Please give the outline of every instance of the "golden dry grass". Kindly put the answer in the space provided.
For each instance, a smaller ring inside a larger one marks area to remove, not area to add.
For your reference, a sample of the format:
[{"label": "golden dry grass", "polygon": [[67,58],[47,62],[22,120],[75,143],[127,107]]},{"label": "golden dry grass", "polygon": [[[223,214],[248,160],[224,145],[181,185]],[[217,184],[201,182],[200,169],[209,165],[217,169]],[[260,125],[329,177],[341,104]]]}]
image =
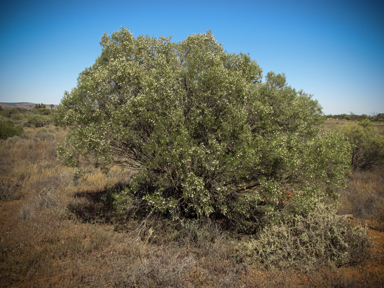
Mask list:
[{"label": "golden dry grass", "polygon": [[[354,123],[358,123],[358,121],[353,121],[347,120],[341,119],[343,120],[329,119],[324,122],[323,127],[325,129],[333,129],[340,128],[347,125]],[[381,135],[384,135],[384,123],[382,122],[372,122],[374,127],[378,130]]]},{"label": "golden dry grass", "polygon": [[381,167],[371,171],[355,171],[349,179],[347,188],[342,191],[340,198],[339,213],[342,214],[352,214],[356,217],[361,219],[378,221],[376,222],[384,227],[384,171]]},{"label": "golden dry grass", "polygon": [[[355,287],[371,286],[383,280],[364,271],[369,277],[353,278],[348,270],[300,272],[296,271],[267,271],[251,266],[236,254],[236,244],[248,237],[243,235],[233,235],[219,227],[217,223],[198,224],[197,220],[183,224],[173,222],[166,218],[149,217],[145,218],[138,217],[127,220],[114,214],[103,199],[106,188],[121,182],[128,183],[133,171],[113,167],[107,175],[92,166],[86,168],[90,173],[78,179],[74,179],[75,169],[63,166],[56,158],[57,143],[64,140],[66,130],[52,126],[45,128],[26,128],[24,136],[0,142],[0,178],[4,180],[10,192],[21,196],[17,201],[11,198],[0,201],[0,287],[293,287],[346,287],[352,283],[357,283]],[[383,175],[379,174],[357,174],[352,178],[349,187],[355,187],[359,198],[367,189],[377,196]],[[357,201],[349,199],[347,193],[341,197],[343,211],[353,211]]]}]

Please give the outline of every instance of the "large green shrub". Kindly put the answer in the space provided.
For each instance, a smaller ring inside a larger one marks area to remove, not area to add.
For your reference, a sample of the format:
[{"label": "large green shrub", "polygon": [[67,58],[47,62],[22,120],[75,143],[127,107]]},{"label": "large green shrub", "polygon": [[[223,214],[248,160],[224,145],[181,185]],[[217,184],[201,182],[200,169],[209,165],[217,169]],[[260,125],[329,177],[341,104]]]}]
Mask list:
[{"label": "large green shrub", "polygon": [[93,66],[86,69],[79,75],[77,87],[65,95],[55,113],[56,121],[71,128],[65,141],[59,148],[60,158],[68,165],[78,166],[81,160],[93,158],[99,162],[124,164],[139,171],[131,183],[132,194],[143,199],[149,208],[177,217],[184,216],[205,216],[225,218],[238,223],[242,228],[252,224],[257,216],[276,213],[284,200],[284,189],[294,189],[298,209],[304,209],[315,195],[321,194],[337,199],[337,190],[344,185],[344,173],[348,167],[349,145],[340,135],[330,132],[322,135],[320,127],[323,121],[320,105],[311,96],[287,86],[285,75],[268,73],[264,84],[260,67],[245,54],[227,54],[210,33],[189,36],[184,42],[172,43],[169,38],[135,37],[125,28],[113,33],[111,37],[104,35],[101,41],[104,50]]},{"label": "large green shrub", "polygon": [[10,137],[23,135],[22,134],[24,133],[22,126],[15,126],[12,120],[6,118],[2,116],[0,116],[0,139],[6,139]]},{"label": "large green shrub", "polygon": [[374,127],[371,121],[367,119],[363,119],[357,123],[346,126],[342,129],[343,132],[346,136],[353,146],[353,152],[351,158],[351,164],[354,169],[358,169],[367,170],[372,168],[375,166],[384,164],[384,136],[380,134],[378,130]]}]

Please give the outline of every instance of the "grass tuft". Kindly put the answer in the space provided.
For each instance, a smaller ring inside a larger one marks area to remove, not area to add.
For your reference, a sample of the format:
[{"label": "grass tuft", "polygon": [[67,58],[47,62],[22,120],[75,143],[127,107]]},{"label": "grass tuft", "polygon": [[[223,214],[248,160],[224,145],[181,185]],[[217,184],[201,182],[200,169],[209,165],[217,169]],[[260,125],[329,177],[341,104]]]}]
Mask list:
[{"label": "grass tuft", "polygon": [[13,180],[6,180],[0,179],[0,200],[16,200],[20,199],[20,195],[18,191],[20,190],[21,186],[20,184]]}]

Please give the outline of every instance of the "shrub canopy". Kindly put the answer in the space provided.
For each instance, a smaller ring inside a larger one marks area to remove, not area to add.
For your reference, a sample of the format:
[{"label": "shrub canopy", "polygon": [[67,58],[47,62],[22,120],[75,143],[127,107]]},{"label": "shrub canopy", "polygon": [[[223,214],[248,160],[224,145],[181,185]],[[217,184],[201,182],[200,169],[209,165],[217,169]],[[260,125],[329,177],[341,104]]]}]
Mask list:
[{"label": "shrub canopy", "polygon": [[24,132],[22,127],[20,126],[15,126],[12,120],[11,120],[0,115],[0,139],[6,139],[10,137],[17,136],[21,136]]},{"label": "shrub canopy", "polygon": [[357,123],[351,124],[343,127],[342,131],[346,136],[349,141],[353,146],[353,152],[351,158],[350,158],[353,169],[369,170],[376,166],[383,165],[384,163],[384,136],[380,134],[378,130],[374,127],[371,121],[367,119],[363,119]]},{"label": "shrub canopy", "polygon": [[34,115],[28,115],[27,118],[27,122],[24,123],[24,126],[31,127],[29,126],[38,127],[42,127],[48,125],[51,121],[52,123],[52,118],[48,116],[44,115],[36,114],[32,114]]},{"label": "shrub canopy", "polygon": [[322,133],[320,129],[323,119],[320,105],[308,95],[287,85],[285,76],[271,72],[266,75],[266,81],[262,83],[262,69],[246,54],[230,54],[224,51],[222,45],[217,43],[211,32],[189,36],[186,40],[176,43],[165,37],[155,38],[140,36],[135,39],[128,29],[123,28],[109,36],[105,34],[101,40],[102,52],[93,66],[86,69],[79,75],[77,87],[66,93],[55,115],[55,121],[71,127],[66,140],[59,148],[59,156],[67,165],[78,166],[81,160],[92,158],[105,164],[122,164],[139,171],[131,183],[131,194],[141,197],[150,208],[165,213],[172,213],[173,217],[197,215],[226,218],[237,222],[245,227],[253,222],[257,215],[272,214],[279,210],[285,198],[284,194],[287,189],[294,189],[295,207],[308,208],[309,200],[320,193],[337,199],[337,191],[344,183],[344,173],[348,166],[349,144],[336,133]]}]

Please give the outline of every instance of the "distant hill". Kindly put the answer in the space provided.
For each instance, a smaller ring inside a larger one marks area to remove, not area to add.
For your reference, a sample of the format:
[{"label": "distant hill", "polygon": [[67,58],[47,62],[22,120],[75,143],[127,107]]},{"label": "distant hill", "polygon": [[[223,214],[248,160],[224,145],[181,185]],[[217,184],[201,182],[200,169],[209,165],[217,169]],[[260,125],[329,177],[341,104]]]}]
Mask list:
[{"label": "distant hill", "polygon": [[[21,108],[30,109],[34,108],[35,105],[40,103],[21,102],[14,103],[0,102],[0,106],[1,106],[4,108]],[[51,108],[50,104],[45,104],[46,106],[46,108]],[[52,108],[56,109],[58,105],[54,105],[54,107]]]}]

